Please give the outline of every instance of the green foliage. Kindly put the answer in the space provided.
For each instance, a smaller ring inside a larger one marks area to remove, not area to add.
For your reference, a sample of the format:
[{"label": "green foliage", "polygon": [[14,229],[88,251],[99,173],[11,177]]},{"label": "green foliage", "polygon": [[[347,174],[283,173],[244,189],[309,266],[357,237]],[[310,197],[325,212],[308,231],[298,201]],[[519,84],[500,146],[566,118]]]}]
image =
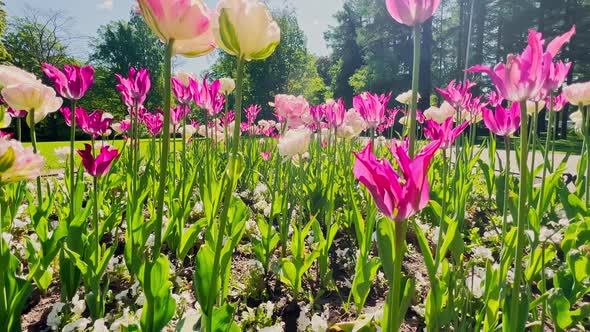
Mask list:
[{"label": "green foliage", "polygon": [[[5,3],[1,1],[0,2],[0,38],[4,35],[6,27],[6,12],[4,9]],[[0,64],[10,63],[12,59],[5,46],[4,47],[4,43],[0,40]]]}]

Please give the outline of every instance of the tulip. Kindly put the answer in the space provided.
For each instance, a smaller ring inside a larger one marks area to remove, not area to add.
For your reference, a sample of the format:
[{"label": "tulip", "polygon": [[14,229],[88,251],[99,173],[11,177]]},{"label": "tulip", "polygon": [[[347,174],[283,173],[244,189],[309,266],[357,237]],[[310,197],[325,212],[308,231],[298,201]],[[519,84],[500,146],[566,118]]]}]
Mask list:
[{"label": "tulip", "polygon": [[324,118],[325,114],[325,105],[319,105],[315,106],[311,106],[310,109],[310,113],[311,117],[316,124],[322,122]]},{"label": "tulip", "polygon": [[117,123],[113,123],[111,126],[111,127],[115,132],[117,135],[121,135],[127,132],[131,127],[131,120],[129,119],[124,119]]},{"label": "tulip", "polygon": [[59,94],[63,97],[70,100],[78,100],[82,98],[88,89],[94,82],[94,68],[91,66],[80,67],[76,65],[64,65],[64,73],[50,64],[46,63],[42,65],[42,70],[53,83]]},{"label": "tulip", "polygon": [[521,120],[520,105],[519,103],[513,103],[510,108],[505,108],[501,106],[497,106],[494,112],[486,108],[483,111],[483,116],[484,122],[490,131],[492,131],[495,135],[509,137],[511,136],[519,129]]},{"label": "tulip", "polygon": [[504,100],[501,95],[500,95],[495,91],[490,91],[492,92],[488,93],[487,98],[488,104],[493,107],[496,107],[502,104]]},{"label": "tulip", "polygon": [[309,146],[311,138],[311,132],[308,128],[302,127],[300,128],[287,130],[284,134],[279,140],[278,145],[279,155],[291,158],[295,156],[300,155],[308,151]]},{"label": "tulip", "polygon": [[380,211],[392,220],[400,222],[406,220],[420,211],[428,204],[429,200],[428,169],[430,162],[440,145],[441,141],[434,141],[425,147],[412,159],[408,156],[407,145],[395,143],[389,150],[395,158],[401,171],[399,175],[387,159],[377,159],[372,151],[371,141],[364,150],[355,154],[357,160],[354,165],[354,175],[369,191]]},{"label": "tulip", "polygon": [[95,159],[92,152],[93,148],[90,144],[85,144],[85,149],[77,151],[82,159],[82,163],[87,172],[91,175],[95,177],[100,177],[107,173],[110,170],[113,160],[118,157],[119,154],[117,149],[113,149],[109,146],[103,146],[98,154]]},{"label": "tulip", "polygon": [[366,122],[370,128],[375,128],[383,122],[385,110],[389,101],[391,97],[391,93],[387,95],[384,94],[382,95],[373,94],[366,92],[354,97],[353,102],[353,106],[360,114]]},{"label": "tulip", "polygon": [[570,104],[575,106],[584,105],[582,106],[590,105],[590,82],[583,83],[579,83],[573,84],[568,86],[563,89],[563,94]]},{"label": "tulip", "polygon": [[190,76],[188,79],[188,83],[184,83],[183,79],[175,77],[172,77],[171,80],[173,92],[179,105],[188,105],[193,98],[193,94],[190,85],[193,80]]},{"label": "tulip", "polygon": [[546,103],[551,105],[551,101],[553,103],[552,106],[552,110],[555,112],[560,112],[565,106],[568,102],[563,93],[553,97],[553,101],[548,96]]},{"label": "tulip", "polygon": [[17,182],[24,180],[30,180],[38,177],[45,163],[45,159],[38,153],[34,153],[32,147],[24,147],[21,142],[7,137],[0,137],[0,185]]},{"label": "tulip", "polygon": [[221,84],[219,80],[214,81],[210,85],[207,81],[207,77],[205,77],[202,84],[200,85],[195,81],[191,84],[191,88],[193,91],[194,100],[197,105],[203,109],[207,110],[209,116],[215,116],[222,110],[225,103],[225,96],[220,92]]},{"label": "tulip", "polygon": [[306,99],[302,96],[294,97],[296,96],[279,94],[275,96],[274,106],[276,109],[276,114],[285,120],[287,126],[294,128],[311,123],[313,119],[310,113],[310,106]]},{"label": "tulip", "polygon": [[63,101],[61,98],[57,97],[55,92],[52,88],[37,82],[33,83],[22,83],[8,86],[2,89],[2,95],[8,105],[14,109],[23,110],[27,111],[27,122],[30,126],[31,122],[38,123],[44,119],[47,115],[56,111],[62,106]]},{"label": "tulip", "polygon": [[561,86],[565,80],[571,68],[572,64],[568,63],[566,64],[560,61],[556,63],[551,63],[547,64],[549,68],[547,76],[545,82],[544,89],[549,92],[558,90]]},{"label": "tulip", "polygon": [[456,84],[456,80],[452,80],[447,86],[444,90],[439,88],[437,90],[445,99],[450,105],[456,109],[462,109],[471,97],[471,95],[469,92],[476,84],[467,80],[463,83],[460,82]]},{"label": "tulip", "polygon": [[216,16],[212,21],[212,28],[217,44],[229,54],[248,60],[262,60],[269,57],[274,51],[280,42],[280,29],[278,25],[271,16],[266,7],[263,3],[256,0],[222,0],[218,3]]},{"label": "tulip", "polygon": [[409,26],[414,26],[422,23],[431,18],[440,4],[441,0],[386,0],[387,9],[392,17],[399,23]]},{"label": "tulip", "polygon": [[147,128],[150,135],[152,136],[156,136],[160,134],[162,130],[163,126],[163,115],[160,113],[146,113],[142,118],[144,124]]},{"label": "tulip", "polygon": [[10,107],[7,108],[7,113],[13,118],[24,118],[27,116],[27,112],[24,110],[16,110]]},{"label": "tulip", "polygon": [[225,77],[219,79],[221,85],[220,92],[227,96],[228,95],[232,93],[235,89],[235,81],[231,78]]},{"label": "tulip", "polygon": [[138,0],[140,10],[147,24],[158,37],[167,44],[174,39],[173,48],[174,54],[180,54],[191,57],[203,55],[209,53],[215,49],[215,45],[212,32],[210,28],[210,13],[206,5],[200,0]]},{"label": "tulip", "polygon": [[359,112],[354,109],[350,109],[350,110],[346,112],[342,126],[338,128],[336,133],[338,137],[351,139],[357,136],[367,129],[367,124]]},{"label": "tulip", "polygon": [[469,121],[466,121],[459,125],[453,128],[453,124],[454,122],[451,116],[444,121],[442,125],[435,121],[429,120],[426,121],[426,126],[424,129],[424,133],[426,137],[434,141],[439,140],[441,143],[440,147],[444,150],[446,150],[451,146],[455,140],[469,125]]},{"label": "tulip", "polygon": [[260,152],[260,155],[262,159],[266,161],[270,160],[271,156],[271,152]]},{"label": "tulip", "polygon": [[262,109],[257,105],[251,105],[251,106],[244,110],[246,117],[247,123],[251,125],[255,122],[257,116],[260,112]]},{"label": "tulip", "polygon": [[444,123],[448,118],[452,118],[456,113],[456,111],[449,103],[445,101],[441,107],[437,107],[433,106],[423,112],[423,114],[426,120],[432,120],[440,124]]},{"label": "tulip", "polygon": [[345,117],[346,113],[346,109],[342,98],[337,101],[331,99],[326,102],[325,109],[324,113],[326,118],[327,123],[333,128],[339,128],[343,124]]},{"label": "tulip", "polygon": [[115,88],[121,93],[123,101],[129,108],[143,105],[147,94],[151,87],[151,83],[148,71],[147,69],[141,69],[138,71],[131,67],[128,74],[128,79],[118,74],[116,76],[120,82]]},{"label": "tulip", "polygon": [[581,132],[583,127],[584,119],[583,113],[579,110],[575,112],[574,111],[571,115],[570,113],[570,119],[573,123],[574,121],[574,126],[576,131]]},{"label": "tulip", "polygon": [[541,111],[545,108],[546,104],[544,100],[542,100],[538,102],[531,101],[527,101],[526,103],[527,109],[527,114],[530,116],[532,116],[537,113]]},{"label": "tulip", "polygon": [[10,85],[15,85],[25,83],[32,83],[30,84],[38,83],[42,83],[35,76],[34,74],[25,71],[17,67],[13,66],[4,65],[0,65],[0,89],[1,89]]},{"label": "tulip", "polygon": [[[397,96],[395,100],[402,104],[407,105],[411,105],[412,99],[412,90],[410,90],[408,91],[403,93]],[[421,98],[420,94],[418,92],[418,100],[422,99]]]}]

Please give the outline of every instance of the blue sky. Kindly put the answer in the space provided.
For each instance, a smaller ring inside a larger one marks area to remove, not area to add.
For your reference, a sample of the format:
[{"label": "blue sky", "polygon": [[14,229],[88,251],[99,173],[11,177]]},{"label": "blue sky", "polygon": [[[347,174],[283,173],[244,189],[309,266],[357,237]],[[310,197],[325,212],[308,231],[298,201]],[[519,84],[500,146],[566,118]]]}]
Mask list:
[{"label": "blue sky", "polygon": [[[44,10],[51,9],[65,12],[66,16],[71,16],[73,20],[69,28],[71,36],[76,37],[73,41],[70,50],[74,55],[86,58],[89,49],[88,44],[89,38],[94,36],[100,26],[114,20],[127,18],[130,10],[135,2],[134,0],[8,0],[7,5],[7,12],[9,16],[21,16],[26,10],[27,6],[33,8]],[[265,1],[272,8],[279,8],[287,6],[296,10],[300,24],[308,39],[308,50],[317,55],[326,55],[328,50],[323,38],[324,33],[330,25],[336,24],[333,16],[342,6],[344,0],[267,0]],[[212,56],[201,57],[203,58],[182,60],[182,69],[198,73],[207,69],[215,61]],[[214,8],[218,0],[204,0],[210,8]]]}]

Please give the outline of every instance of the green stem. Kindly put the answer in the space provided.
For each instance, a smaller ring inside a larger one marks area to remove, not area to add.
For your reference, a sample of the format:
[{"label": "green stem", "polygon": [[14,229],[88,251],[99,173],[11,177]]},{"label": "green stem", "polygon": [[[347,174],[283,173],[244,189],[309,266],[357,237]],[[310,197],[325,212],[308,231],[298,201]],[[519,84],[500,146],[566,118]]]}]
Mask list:
[{"label": "green stem", "polygon": [[[35,111],[34,109],[29,111],[30,115],[29,113],[30,119],[30,133],[33,150],[35,154],[38,152],[36,137],[35,128]],[[39,175],[36,179],[37,191],[38,206],[40,207],[42,203],[42,194],[41,179]],[[73,153],[70,155],[73,156]]]},{"label": "green stem", "polygon": [[416,24],[413,28],[414,45],[413,56],[412,87],[412,98],[409,129],[409,153],[411,159],[415,156],[416,134],[416,125],[417,107],[419,84],[420,65],[421,49],[421,26]]},{"label": "green stem", "polygon": [[549,164],[548,156],[549,158],[548,152],[550,141],[552,134],[552,126],[554,114],[553,109],[553,93],[551,93],[549,98],[550,102],[549,109],[549,114],[548,127],[546,135],[545,147],[543,152],[544,162],[543,173],[537,209],[540,217],[542,216],[544,211],[541,211],[541,204],[544,193],[545,185],[545,180],[549,167],[554,167]]},{"label": "green stem", "polygon": [[229,166],[228,170],[230,174],[226,183],[223,205],[223,209],[219,219],[220,224],[218,232],[218,237],[215,246],[216,246],[212,272],[212,277],[208,300],[209,301],[206,314],[207,318],[207,327],[206,331],[212,332],[212,317],[213,307],[215,302],[218,277],[220,270],[220,261],[221,251],[223,247],[223,239],[227,222],[233,191],[233,184],[237,175],[235,171],[238,157],[238,149],[240,142],[240,128],[242,108],[241,109],[242,99],[243,70],[245,59],[239,56],[237,66],[236,100],[235,115],[235,123],[231,154],[229,158]]},{"label": "green stem", "polygon": [[441,203],[442,209],[441,218],[439,227],[437,244],[436,255],[436,262],[438,262],[441,254],[440,252],[440,248],[442,244],[443,228],[444,230],[445,221],[447,206],[446,198],[448,189],[447,188],[447,182],[448,164],[447,166],[448,161],[445,150],[443,150],[443,157],[442,180],[443,192],[442,205]]},{"label": "green stem", "polygon": [[506,236],[505,235],[507,231],[508,213],[508,208],[510,193],[511,193],[510,188],[510,163],[511,165],[510,159],[511,145],[510,140],[510,136],[504,136],[505,142],[505,155],[506,160],[504,180],[504,189],[503,206],[502,217],[503,215],[502,232],[502,236]]},{"label": "green stem", "polygon": [[391,295],[389,306],[389,320],[390,324],[389,327],[390,331],[398,331],[403,319],[401,316],[400,305],[400,301],[402,289],[402,268],[405,246],[406,220],[401,222],[394,222],[395,231],[394,248],[395,246],[394,256],[394,264],[393,279],[390,284],[391,288]]},{"label": "green stem", "polygon": [[17,125],[16,123],[17,131],[17,135],[18,141],[22,142],[22,130],[21,126],[22,126],[21,122],[21,118],[17,118]]},{"label": "green stem", "polygon": [[100,250],[101,252],[99,237],[99,233],[98,210],[98,180],[97,176],[94,176],[93,179],[93,232],[95,233],[94,242],[94,246],[96,251],[95,254],[95,264],[99,265],[100,259]]},{"label": "green stem", "polygon": [[75,146],[75,129],[76,123],[75,119],[76,107],[76,100],[71,100],[72,108],[71,112],[70,140],[69,172],[70,188],[70,193],[69,191],[70,199],[70,209],[69,220],[70,224],[73,221],[75,213],[75,187],[76,183],[75,170],[74,152]]},{"label": "green stem", "polygon": [[166,45],[166,49],[164,69],[164,113],[163,136],[160,160],[160,178],[157,196],[157,206],[156,219],[154,224],[155,236],[154,247],[152,253],[152,261],[156,261],[160,254],[161,244],[164,200],[167,176],[168,176],[168,160],[170,149],[170,107],[171,85],[171,62],[174,40],[170,40]]},{"label": "green stem", "polygon": [[[538,115],[539,106],[537,101],[535,104],[535,111],[532,117],[532,127],[531,134],[532,148],[531,169],[530,167],[531,184],[535,183],[534,182],[535,171],[536,161],[536,156],[537,132],[539,113]],[[529,194],[530,194],[530,204],[533,205],[533,190],[531,190]]]},{"label": "green stem", "polygon": [[520,149],[521,154],[520,163],[520,184],[517,229],[517,236],[515,258],[514,284],[512,290],[512,295],[510,311],[510,331],[518,331],[520,323],[519,320],[519,307],[520,303],[519,299],[521,280],[523,272],[522,259],[523,261],[523,253],[526,239],[525,236],[525,229],[527,222],[527,216],[528,212],[527,205],[528,187],[526,183],[529,175],[527,167],[528,153],[527,120],[526,101],[521,101],[521,117],[522,121],[521,126]]}]

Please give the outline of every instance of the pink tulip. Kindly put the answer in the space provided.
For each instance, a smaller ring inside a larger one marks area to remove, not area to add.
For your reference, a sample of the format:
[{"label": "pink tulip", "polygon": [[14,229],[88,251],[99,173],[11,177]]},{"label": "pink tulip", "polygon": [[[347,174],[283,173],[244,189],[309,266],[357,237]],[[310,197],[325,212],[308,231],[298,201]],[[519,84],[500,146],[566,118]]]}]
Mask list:
[{"label": "pink tulip", "polygon": [[569,103],[575,106],[584,105],[582,106],[590,105],[590,82],[586,82],[582,83],[577,83],[566,86],[563,90],[563,96],[567,99]]},{"label": "pink tulip", "polygon": [[147,127],[148,131],[151,136],[156,136],[160,134],[162,130],[163,126],[163,115],[160,113],[145,113],[143,117],[142,118],[143,124]]},{"label": "pink tulip", "polygon": [[325,105],[325,110],[324,112],[327,122],[331,128],[339,128],[343,124],[346,113],[346,109],[344,103],[342,99],[337,100],[339,101],[328,100]]},{"label": "pink tulip", "polygon": [[483,111],[483,116],[484,122],[490,131],[496,135],[508,137],[512,136],[520,127],[521,122],[520,103],[514,102],[510,108],[505,108],[502,106],[497,106],[494,112],[486,108]]},{"label": "pink tulip", "polygon": [[99,177],[104,175],[110,170],[113,160],[118,157],[119,154],[117,149],[113,149],[109,146],[103,146],[100,151],[96,158],[93,155],[92,146],[89,144],[85,144],[85,149],[76,151],[82,157],[82,163],[86,170],[89,174],[95,177]]},{"label": "pink tulip", "polygon": [[410,26],[414,26],[422,23],[431,18],[440,4],[441,0],[386,0],[387,8],[390,14],[397,22]]},{"label": "pink tulip", "polygon": [[215,46],[213,34],[210,25],[210,17],[211,13],[202,0],[138,0],[139,7],[147,25],[165,42],[174,41],[174,53],[190,56],[197,56],[206,54],[214,50]]},{"label": "pink tulip", "polygon": [[16,110],[10,107],[8,107],[7,110],[8,114],[9,114],[14,118],[25,118],[27,115],[27,111],[23,110]]},{"label": "pink tulip", "polygon": [[94,68],[91,66],[80,67],[76,65],[64,65],[64,72],[47,63],[42,65],[42,69],[49,79],[53,82],[56,89],[61,96],[67,99],[74,100],[78,100],[82,98],[88,89],[94,82]]},{"label": "pink tulip", "polygon": [[544,89],[548,92],[555,91],[561,87],[565,80],[571,68],[572,63],[568,63],[566,64],[560,61],[556,63],[548,63],[547,65],[549,69],[547,75],[545,82]]},{"label": "pink tulip", "polygon": [[270,160],[271,156],[271,152],[261,152],[260,155],[262,159],[266,161]]},{"label": "pink tulip", "polygon": [[111,127],[115,132],[117,135],[121,135],[127,132],[131,127],[131,120],[129,119],[124,119],[126,120],[121,120],[120,122],[111,124]]},{"label": "pink tulip", "polygon": [[[554,58],[565,43],[569,41],[571,37],[575,32],[575,26],[567,33],[558,37],[549,44],[545,52],[543,50],[543,42],[541,34],[533,30],[529,30],[528,45],[520,55],[509,54],[507,60],[507,64],[499,64],[493,69],[487,66],[477,65],[468,69],[469,72],[482,72],[487,74],[490,78],[503,98],[515,102],[544,99],[543,95],[546,82],[551,70],[554,70],[553,81],[557,77],[555,68],[551,65]],[[555,83],[550,82],[549,87],[552,87]],[[558,73],[564,70],[557,70]]]},{"label": "pink tulip", "polygon": [[196,81],[191,82],[191,88],[193,92],[194,100],[197,105],[207,111],[209,116],[215,116],[222,110],[225,103],[225,96],[220,92],[221,84],[219,80],[217,80],[209,84],[206,75],[203,80],[202,84],[200,84]]},{"label": "pink tulip", "polygon": [[17,182],[24,180],[34,179],[39,176],[42,169],[45,163],[45,159],[38,153],[34,153],[32,147],[24,147],[21,142],[11,139],[5,135],[0,138],[0,185]]},{"label": "pink tulip", "polygon": [[244,110],[246,117],[247,123],[251,125],[255,122],[256,118],[262,109],[261,109],[259,105],[251,105],[251,106]]},{"label": "pink tulip", "polygon": [[553,97],[552,102],[550,98],[550,97],[547,98],[546,105],[551,105],[551,101],[552,103],[552,108],[554,112],[560,112],[565,106],[568,102],[563,93]]},{"label": "pink tulip", "polygon": [[232,111],[228,111],[228,112],[220,117],[221,123],[223,126],[227,126],[229,124],[234,121],[235,117],[235,113]]},{"label": "pink tulip", "polygon": [[319,105],[315,106],[311,106],[310,109],[310,114],[314,122],[317,123],[321,122],[324,118],[325,106],[323,105]]},{"label": "pink tulip", "polygon": [[190,108],[186,106],[181,105],[174,108],[171,108],[170,112],[171,118],[170,116],[171,124],[172,126],[176,127],[180,125],[182,121],[182,119],[186,117],[189,113],[190,112]]},{"label": "pink tulip", "polygon": [[373,94],[366,92],[354,97],[353,102],[353,106],[360,114],[366,122],[370,128],[375,128],[384,121],[385,110],[389,101],[391,97],[391,93],[381,95]]},{"label": "pink tulip", "polygon": [[426,126],[424,129],[424,133],[426,137],[434,141],[439,140],[441,143],[440,147],[444,150],[446,150],[451,146],[455,140],[469,125],[469,121],[465,121],[460,125],[453,128],[454,121],[452,117],[448,117],[442,125],[436,122],[437,121],[429,120],[426,121]]},{"label": "pink tulip", "polygon": [[126,78],[118,74],[116,76],[120,82],[116,87],[117,89],[122,95],[123,102],[130,108],[143,105],[147,94],[151,87],[151,83],[148,71],[147,69],[141,69],[137,72],[132,66],[129,70],[128,77]]},{"label": "pink tulip", "polygon": [[437,87],[437,90],[445,99],[448,103],[456,109],[462,109],[467,101],[471,98],[471,94],[469,92],[476,84],[467,80],[463,83],[460,82],[456,84],[456,80],[452,80],[447,86],[444,90]]},{"label": "pink tulip", "polygon": [[[96,110],[89,114],[82,108],[77,107],[75,112],[75,119],[78,126],[86,133],[91,136],[95,138],[108,134],[110,125],[113,120],[113,117],[107,113],[99,110]],[[66,119],[66,123],[68,122]]]},{"label": "pink tulip", "polygon": [[276,109],[276,115],[280,122],[285,121],[288,127],[293,128],[309,124],[313,121],[310,111],[311,109],[309,104],[303,96],[296,96],[279,94],[275,96],[274,106]]},{"label": "pink tulip", "polygon": [[398,164],[401,174],[395,170],[387,159],[377,159],[372,151],[371,141],[364,150],[359,153],[355,153],[357,160],[354,166],[354,175],[370,192],[378,209],[393,221],[403,221],[416,214],[428,204],[429,200],[428,168],[431,160],[440,145],[440,141],[434,141],[426,146],[417,154],[413,160],[409,157],[406,144],[395,144],[390,149]]},{"label": "pink tulip", "polygon": [[504,100],[501,95],[500,95],[495,91],[491,91],[487,96],[487,101],[490,106],[495,107],[496,107],[502,104]]},{"label": "pink tulip", "polygon": [[188,105],[193,99],[193,95],[192,90],[190,87],[191,82],[194,81],[191,77],[188,78],[189,82],[185,85],[181,79],[172,76],[171,81],[174,94],[178,103],[182,105]]}]

